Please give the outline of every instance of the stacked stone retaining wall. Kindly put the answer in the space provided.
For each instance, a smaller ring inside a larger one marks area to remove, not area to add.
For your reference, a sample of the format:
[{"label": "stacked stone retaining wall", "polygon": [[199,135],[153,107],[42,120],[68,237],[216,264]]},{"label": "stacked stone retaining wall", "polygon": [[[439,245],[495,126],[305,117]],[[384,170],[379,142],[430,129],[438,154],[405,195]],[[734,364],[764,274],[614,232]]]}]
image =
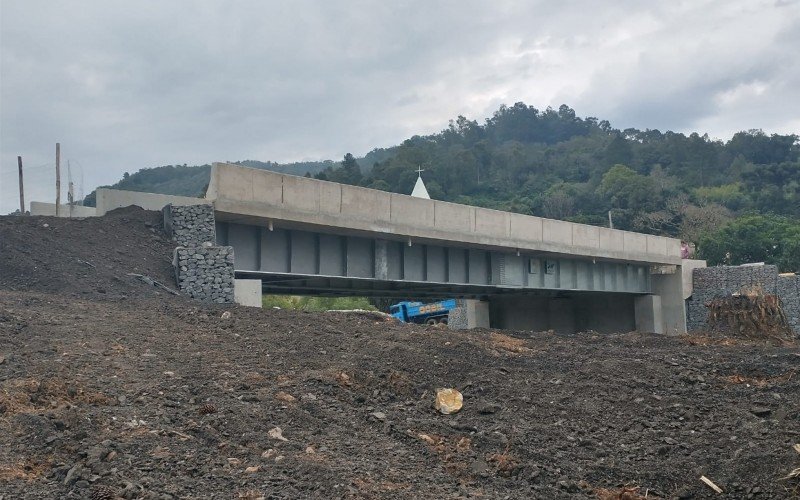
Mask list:
[{"label": "stacked stone retaining wall", "polygon": [[448,328],[458,330],[469,328],[467,314],[467,306],[464,300],[457,300],[457,306],[449,311],[448,322]]},{"label": "stacked stone retaining wall", "polygon": [[195,299],[219,303],[232,303],[234,294],[234,256],[233,247],[227,246],[208,246],[204,247],[176,247],[174,258],[176,273],[176,279],[180,290]]},{"label": "stacked stone retaining wall", "polygon": [[164,206],[163,213],[165,230],[179,246],[188,247],[200,247],[207,243],[216,244],[215,221],[213,205],[208,204],[181,206],[170,205]]},{"label": "stacked stone retaining wall", "polygon": [[178,245],[173,255],[173,265],[175,269],[177,285],[182,292],[195,299],[207,302],[224,303],[234,303],[234,249],[230,246],[217,246],[213,205],[202,205],[180,206],[168,205],[163,209],[165,229]]},{"label": "stacked stone retaining wall", "polygon": [[800,335],[800,276],[794,275],[779,276],[777,267],[773,265],[761,265],[757,266],[723,266],[694,269],[692,274],[693,278],[693,294],[687,302],[687,327],[688,331],[704,329],[707,325],[708,310],[704,305],[709,301],[716,298],[722,298],[752,287],[759,287],[767,294],[777,295],[780,299],[784,311],[789,322],[796,334]]},{"label": "stacked stone retaining wall", "polygon": [[777,295],[781,297],[783,307],[790,325],[796,334],[800,337],[800,276],[796,275],[779,276],[777,280]]}]

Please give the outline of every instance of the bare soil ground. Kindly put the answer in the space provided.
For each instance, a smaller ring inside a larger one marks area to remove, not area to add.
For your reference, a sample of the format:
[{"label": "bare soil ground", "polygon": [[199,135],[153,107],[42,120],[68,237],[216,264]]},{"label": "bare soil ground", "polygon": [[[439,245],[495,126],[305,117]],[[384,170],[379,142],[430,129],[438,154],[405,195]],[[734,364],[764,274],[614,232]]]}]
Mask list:
[{"label": "bare soil ground", "polygon": [[[106,486],[121,498],[602,498],[790,498],[798,493],[798,479],[780,480],[800,465],[800,454],[791,448],[800,441],[800,352],[797,346],[621,333],[612,335],[485,331],[460,332],[388,322],[369,316],[209,306],[171,295],[126,273],[143,274],[171,286],[171,244],[160,232],[158,214],[127,208],[100,219],[0,218],[0,498],[89,498]],[[455,387],[465,395],[461,413],[440,415],[432,407],[437,387]],[[703,474],[724,490],[720,496],[699,480]]]}]

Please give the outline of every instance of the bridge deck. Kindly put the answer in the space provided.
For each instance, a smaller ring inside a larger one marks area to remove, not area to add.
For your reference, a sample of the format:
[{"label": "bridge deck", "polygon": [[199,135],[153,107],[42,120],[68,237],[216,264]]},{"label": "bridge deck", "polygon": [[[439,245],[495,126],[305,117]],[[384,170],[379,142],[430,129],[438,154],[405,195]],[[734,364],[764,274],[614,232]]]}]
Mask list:
[{"label": "bridge deck", "polygon": [[270,221],[281,222],[286,227],[338,234],[356,235],[434,243],[446,243],[493,250],[540,252],[562,257],[579,257],[647,264],[680,264],[680,242],[675,239],[530,216],[420,198],[225,164],[214,163],[207,197],[214,201],[218,221],[267,226]]}]

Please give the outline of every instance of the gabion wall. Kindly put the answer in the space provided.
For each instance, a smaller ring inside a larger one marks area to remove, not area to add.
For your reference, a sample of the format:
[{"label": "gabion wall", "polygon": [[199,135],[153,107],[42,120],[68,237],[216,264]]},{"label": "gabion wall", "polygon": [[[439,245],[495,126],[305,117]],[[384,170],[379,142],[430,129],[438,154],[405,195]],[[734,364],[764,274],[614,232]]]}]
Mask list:
[{"label": "gabion wall", "polygon": [[206,243],[216,244],[214,208],[211,204],[184,206],[176,206],[169,204],[163,210],[165,230],[179,246],[188,247],[199,247]]},{"label": "gabion wall", "polygon": [[760,286],[765,293],[779,296],[785,313],[790,324],[796,333],[800,336],[800,276],[779,276],[777,267],[773,265],[761,266],[723,266],[693,269],[693,294],[687,302],[687,329],[691,331],[706,328],[708,310],[704,304],[713,299],[728,296],[739,291],[744,287]]},{"label": "gabion wall", "polygon": [[216,246],[215,220],[213,206],[209,204],[204,205],[182,206],[167,205],[163,210],[165,231],[180,245],[175,249],[173,259],[177,284],[180,290],[192,298],[208,302],[223,303],[234,303],[234,249],[229,246]]},{"label": "gabion wall", "polygon": [[233,247],[227,246],[208,246],[191,248],[181,247],[176,248],[174,258],[176,273],[176,280],[181,291],[193,298],[205,301],[220,303],[232,303],[234,299],[234,254]]},{"label": "gabion wall", "polygon": [[800,337],[800,276],[797,275],[793,276],[778,276],[777,283],[777,293],[781,298],[783,307],[790,325],[796,334]]},{"label": "gabion wall", "polygon": [[467,311],[466,303],[462,300],[458,300],[456,308],[450,310],[448,317],[448,325],[450,329],[454,329],[456,330],[468,328]]}]

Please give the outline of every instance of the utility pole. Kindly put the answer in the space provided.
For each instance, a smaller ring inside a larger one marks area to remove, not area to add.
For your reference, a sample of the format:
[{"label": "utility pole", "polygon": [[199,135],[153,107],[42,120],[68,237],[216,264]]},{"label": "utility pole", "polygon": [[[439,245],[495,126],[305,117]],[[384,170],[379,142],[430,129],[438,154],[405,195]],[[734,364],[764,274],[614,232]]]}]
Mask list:
[{"label": "utility pole", "polygon": [[609,227],[611,229],[613,229],[613,223],[611,210],[608,211]]},{"label": "utility pole", "polygon": [[72,178],[71,175],[71,169],[70,160],[68,159],[67,163],[68,169],[67,167],[68,177],[68,193],[69,217],[72,218],[73,214],[74,195]]},{"label": "utility pole", "polygon": [[56,205],[55,209],[56,217],[60,216],[60,143],[56,143],[56,191]]},{"label": "utility pole", "polygon": [[71,180],[68,185],[68,194],[69,212],[69,216],[71,219],[73,213],[74,197],[73,187],[73,183]]},{"label": "utility pole", "polygon": [[20,207],[20,214],[25,216],[24,186],[23,188],[23,170],[22,157],[18,155],[18,169],[19,185]]}]

